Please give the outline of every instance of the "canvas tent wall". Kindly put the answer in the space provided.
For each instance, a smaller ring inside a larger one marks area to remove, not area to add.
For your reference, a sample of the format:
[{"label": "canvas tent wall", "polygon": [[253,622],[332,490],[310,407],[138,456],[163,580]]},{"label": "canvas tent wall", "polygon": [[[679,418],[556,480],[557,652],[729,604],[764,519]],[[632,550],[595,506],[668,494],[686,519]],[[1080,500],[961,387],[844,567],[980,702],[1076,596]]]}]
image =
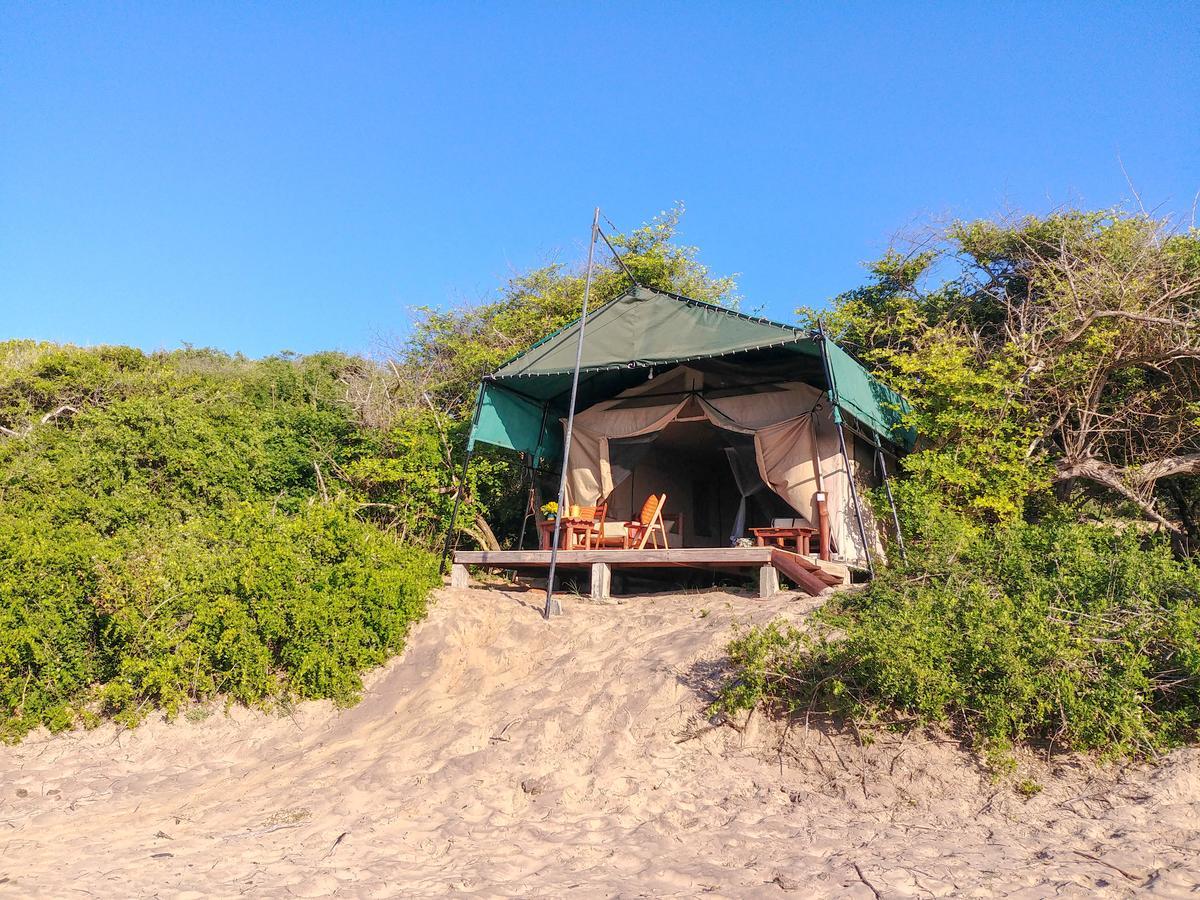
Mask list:
[{"label": "canvas tent wall", "polygon": [[[825,340],[828,370],[820,342],[805,330],[639,286],[589,314],[581,364],[574,444],[567,468],[571,502],[588,503],[613,491],[611,442],[656,433],[676,421],[702,418],[720,429],[753,437],[755,466],[763,480],[802,515],[811,515],[811,495],[822,481],[830,494],[832,525],[848,558],[860,557],[846,508],[849,498],[846,468],[836,448],[835,419],[845,414],[862,434],[892,449],[910,449],[914,435],[898,427],[905,401],[876,380],[832,341]],[[482,385],[469,447],[480,441],[526,453],[537,467],[556,469],[562,464],[562,426],[575,358],[578,321],[534,345],[487,378]],[[673,394],[662,385],[667,374],[686,383]]]},{"label": "canvas tent wall", "polygon": [[[635,453],[619,469],[614,463],[613,445],[641,437],[639,448],[644,455],[654,449],[654,439],[676,423],[703,421],[724,432],[746,436],[744,443],[723,442],[732,456],[728,464],[748,485],[735,517],[743,527],[733,526],[730,538],[744,534],[746,503],[755,487],[765,487],[786,501],[793,511],[814,528],[818,520],[815,497],[820,490],[826,493],[834,548],[841,557],[859,561],[863,556],[853,517],[846,465],[842,459],[827,397],[820,389],[803,383],[781,381],[737,386],[691,366],[679,366],[638,387],[631,388],[576,415],[574,436],[568,466],[568,503],[590,504],[613,497],[614,491],[641,460]],[[672,509],[695,516],[690,477],[672,477],[667,464],[663,478],[671,483],[646,488],[668,492]],[[627,515],[619,504],[614,506],[615,516]]]}]

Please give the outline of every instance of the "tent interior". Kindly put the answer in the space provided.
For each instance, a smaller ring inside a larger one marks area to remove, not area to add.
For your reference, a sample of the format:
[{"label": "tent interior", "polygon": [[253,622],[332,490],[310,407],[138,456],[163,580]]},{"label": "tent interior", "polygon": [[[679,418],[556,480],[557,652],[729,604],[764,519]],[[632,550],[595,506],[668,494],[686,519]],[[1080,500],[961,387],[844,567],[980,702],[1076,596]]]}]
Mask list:
[{"label": "tent interior", "polygon": [[[768,527],[780,519],[817,530],[819,498],[828,504],[834,557],[851,561],[863,558],[861,536],[855,532],[848,480],[826,394],[811,385],[768,374],[755,365],[703,362],[679,365],[576,414],[573,439],[568,458],[567,503],[585,505],[608,501],[608,518],[617,529],[620,522],[635,518],[649,494],[666,494],[665,516],[672,547],[728,547],[755,527]],[[852,470],[862,488],[872,481],[874,448],[868,446],[865,466],[852,460]]]},{"label": "tent interior", "polygon": [[[667,494],[665,510],[671,544],[688,547],[728,547],[735,538],[745,536],[747,528],[768,526],[778,518],[800,516],[783,498],[766,489],[753,467],[754,441],[741,433],[721,429],[706,420],[673,422],[644,442],[636,438],[610,441],[612,466],[629,473],[608,496],[608,516],[618,521],[633,519],[649,493]],[[738,513],[743,499],[738,483],[750,473],[757,490],[747,498],[740,529]]]}]

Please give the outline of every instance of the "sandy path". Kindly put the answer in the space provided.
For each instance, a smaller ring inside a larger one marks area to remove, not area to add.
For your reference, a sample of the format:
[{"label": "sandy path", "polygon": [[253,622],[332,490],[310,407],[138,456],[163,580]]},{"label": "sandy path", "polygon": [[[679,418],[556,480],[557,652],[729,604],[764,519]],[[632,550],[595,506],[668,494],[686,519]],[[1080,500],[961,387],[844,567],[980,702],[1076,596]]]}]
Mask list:
[{"label": "sandy path", "polygon": [[536,594],[444,590],[403,657],[376,673],[360,706],[340,712],[322,703],[303,704],[291,717],[267,717],[239,710],[200,722],[150,723],[131,732],[111,727],[0,749],[0,892],[18,896],[499,896],[827,896],[965,896],[1200,895],[1200,752],[1177,753],[1161,767],[1098,773],[1073,766],[1039,774],[1047,788],[1029,802],[989,781],[959,749],[926,734],[860,748],[850,736],[793,730],[788,755],[776,752],[778,732],[756,716],[743,732],[720,726],[694,735],[733,622],[803,614],[812,601],[781,598],[766,602],[725,594],[648,598],[613,607],[571,602],[568,616],[547,625],[538,615]]}]

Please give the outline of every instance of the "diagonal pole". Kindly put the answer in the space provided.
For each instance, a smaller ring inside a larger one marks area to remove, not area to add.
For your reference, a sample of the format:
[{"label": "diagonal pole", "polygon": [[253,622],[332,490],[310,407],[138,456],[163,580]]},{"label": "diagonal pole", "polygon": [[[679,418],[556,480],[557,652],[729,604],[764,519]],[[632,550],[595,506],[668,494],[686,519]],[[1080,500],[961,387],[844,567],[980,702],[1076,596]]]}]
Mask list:
[{"label": "diagonal pole", "polygon": [[818,319],[818,333],[822,359],[829,388],[828,393],[832,406],[832,416],[848,481],[859,533],[866,559],[869,574],[873,578],[875,574],[874,564],[868,539],[859,495],[845,439],[838,392],[827,346],[829,340],[822,321]]},{"label": "diagonal pole", "polygon": [[640,286],[638,282],[626,263],[603,231],[597,228],[597,233],[607,246],[614,258],[620,266],[635,288]]},{"label": "diagonal pole", "polygon": [[903,561],[907,562],[907,555],[897,509],[890,486],[884,452],[877,434],[875,437],[875,447],[883,484],[891,511],[894,525],[899,552]]},{"label": "diagonal pole", "polygon": [[554,596],[554,581],[556,569],[561,525],[565,512],[565,492],[579,378],[593,271],[594,252],[599,228],[600,209],[596,206],[590,236],[582,314],[579,323],[576,358],[572,379],[568,415],[564,438],[560,479],[557,502],[558,510],[553,531],[544,614],[546,619],[562,613],[561,603]]}]

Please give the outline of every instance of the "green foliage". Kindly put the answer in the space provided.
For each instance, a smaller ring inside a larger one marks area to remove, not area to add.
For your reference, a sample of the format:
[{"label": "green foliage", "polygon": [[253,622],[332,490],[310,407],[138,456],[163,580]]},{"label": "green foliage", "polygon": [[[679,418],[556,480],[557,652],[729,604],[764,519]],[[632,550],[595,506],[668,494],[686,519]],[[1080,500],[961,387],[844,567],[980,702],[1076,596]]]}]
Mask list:
[{"label": "green foliage", "polygon": [[935,502],[909,496],[906,504],[910,562],[883,570],[867,588],[824,608],[812,633],[778,622],[742,633],[728,648],[739,676],[726,687],[720,702],[726,709],[743,709],[767,701],[793,713],[831,713],[865,723],[904,717],[951,726],[984,750],[1002,751],[1018,742],[1036,742],[1055,750],[1097,751],[1108,756],[1144,755],[1196,739],[1200,723],[1200,568],[1177,560],[1160,541],[1144,546],[1131,532],[1070,522],[1061,516],[991,528]]},{"label": "green foliage", "polygon": [[[1200,528],[1187,519],[1190,488],[1160,478],[1196,472],[1200,448],[1200,369],[1195,348],[1200,326],[1200,232],[1176,230],[1145,215],[1111,211],[1071,211],[1005,222],[982,220],[954,223],[942,233],[920,240],[909,254],[892,251],[870,267],[869,284],[839,296],[825,318],[832,332],[913,403],[908,423],[922,437],[917,452],[905,461],[908,474],[982,521],[1013,522],[1027,512],[1026,503],[1042,504],[1051,484],[1064,496],[1087,491],[1100,499],[1129,501],[1147,518],[1200,539]],[[1180,515],[1170,523],[1160,515],[1154,492]]]},{"label": "green foliage", "polygon": [[930,490],[937,490],[955,507],[971,510],[985,521],[1011,522],[1023,514],[1025,497],[1049,485],[1047,476],[1034,461],[1032,465],[1026,450],[1036,436],[1013,389],[1021,374],[1015,361],[1001,353],[981,361],[961,337],[947,331],[927,335],[927,341],[906,351],[880,350],[874,358],[889,367],[890,379],[904,395],[918,398],[904,423],[925,438],[917,452],[904,459],[904,472]]},{"label": "green foliage", "polygon": [[[720,704],[735,710],[766,701],[791,712],[820,711],[861,722],[914,721],[948,724],[1000,762],[1017,742],[1117,756],[1144,755],[1197,739],[1200,718],[1200,569],[1160,537],[1148,539],[1141,517],[1175,529],[1157,510],[1153,492],[1169,499],[1182,533],[1199,536],[1200,494],[1187,463],[1200,448],[1200,377],[1195,354],[1200,276],[1200,236],[1136,214],[1069,211],[1008,222],[958,222],[903,253],[892,251],[870,267],[869,284],[841,295],[823,316],[828,328],[913,404],[906,423],[920,435],[916,451],[902,460],[902,481],[894,486],[909,557],[881,570],[869,586],[824,608],[811,632],[778,623],[744,632],[729,648],[739,675],[726,688]],[[1041,788],[1029,781],[1019,788],[1029,796]]]},{"label": "green foliage", "polygon": [[[369,374],[369,363],[334,354],[253,362],[197,349],[149,356],[127,348],[75,348],[16,341],[0,346],[0,581],[0,738],[16,739],[41,724],[55,731],[108,714],[131,724],[155,707],[175,715],[187,702],[220,694],[233,701],[259,705],[284,697],[327,697],[351,703],[360,687],[359,673],[399,650],[410,623],[422,616],[426,594],[437,582],[432,556],[418,546],[404,546],[402,529],[384,530],[362,521],[365,497],[346,472],[406,464],[409,448],[421,445],[420,430],[382,436],[361,426],[344,390],[349,379]],[[397,481],[414,496],[428,486]]]},{"label": "green foliage", "polygon": [[[1018,357],[1001,349],[982,356],[963,323],[961,288],[953,283],[926,294],[916,288],[936,259],[932,251],[904,257],[892,251],[871,267],[872,284],[839,297],[832,313],[823,314],[831,331],[856,351],[883,378],[910,401],[911,407],[902,424],[915,430],[920,440],[915,452],[904,459],[904,474],[985,521],[1010,522],[1023,515],[1025,498],[1049,485],[1048,476],[1027,451],[1037,435],[1020,396],[1022,371]],[[800,310],[802,318],[815,319],[815,310]]]}]

